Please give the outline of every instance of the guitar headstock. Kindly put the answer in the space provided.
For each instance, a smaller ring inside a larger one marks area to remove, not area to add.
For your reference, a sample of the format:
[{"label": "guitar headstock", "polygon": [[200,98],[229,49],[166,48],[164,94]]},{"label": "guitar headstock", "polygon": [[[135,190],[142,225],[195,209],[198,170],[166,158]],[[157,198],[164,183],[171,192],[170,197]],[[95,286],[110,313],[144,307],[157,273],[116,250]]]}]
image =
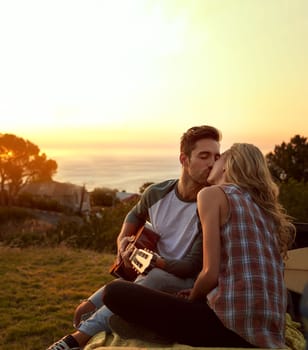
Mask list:
[{"label": "guitar headstock", "polygon": [[141,249],[135,248],[130,257],[130,260],[133,267],[138,274],[143,274],[147,272],[146,270],[150,267],[151,267],[151,263],[154,257],[156,257],[155,253],[145,248],[146,249]]}]

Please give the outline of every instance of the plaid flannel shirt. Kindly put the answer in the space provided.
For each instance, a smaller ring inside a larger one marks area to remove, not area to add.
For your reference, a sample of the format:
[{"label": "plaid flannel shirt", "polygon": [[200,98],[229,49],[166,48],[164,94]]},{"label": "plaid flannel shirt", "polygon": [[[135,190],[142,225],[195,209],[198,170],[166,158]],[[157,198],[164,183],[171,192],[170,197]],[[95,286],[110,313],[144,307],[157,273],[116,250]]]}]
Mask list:
[{"label": "plaid flannel shirt", "polygon": [[265,348],[286,348],[284,334],[287,297],[283,274],[284,266],[278,247],[273,221],[255,204],[250,195],[234,185],[223,185],[221,187],[229,200],[231,211],[228,222],[221,229],[221,266],[219,275],[218,286],[208,294],[208,303],[227,328],[232,330],[254,345]]}]

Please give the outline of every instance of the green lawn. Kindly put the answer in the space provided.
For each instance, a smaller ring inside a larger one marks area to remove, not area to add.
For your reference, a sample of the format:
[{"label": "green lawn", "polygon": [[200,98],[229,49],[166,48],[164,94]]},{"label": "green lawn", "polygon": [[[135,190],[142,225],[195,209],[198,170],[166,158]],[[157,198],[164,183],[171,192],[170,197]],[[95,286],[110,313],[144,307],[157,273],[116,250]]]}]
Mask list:
[{"label": "green lawn", "polygon": [[59,248],[30,248],[22,249],[16,248],[0,247],[0,277],[1,281],[0,296],[0,350],[44,350],[54,341],[73,330],[72,325],[73,312],[80,300],[86,298],[99,287],[112,279],[108,271],[114,259],[112,254],[102,254],[84,250],[74,250],[63,247]]}]

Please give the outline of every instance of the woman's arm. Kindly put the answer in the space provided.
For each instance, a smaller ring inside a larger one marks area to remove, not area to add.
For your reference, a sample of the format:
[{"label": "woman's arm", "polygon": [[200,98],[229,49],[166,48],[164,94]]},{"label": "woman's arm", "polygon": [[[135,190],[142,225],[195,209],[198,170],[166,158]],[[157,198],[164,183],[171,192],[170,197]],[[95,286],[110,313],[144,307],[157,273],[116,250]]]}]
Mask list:
[{"label": "woman's arm", "polygon": [[223,191],[217,186],[211,186],[200,191],[197,198],[197,205],[202,227],[203,237],[203,265],[202,270],[198,276],[189,298],[191,300],[205,299],[207,294],[217,285],[220,266],[220,243],[220,227],[225,221],[228,214],[229,208],[227,199]]}]

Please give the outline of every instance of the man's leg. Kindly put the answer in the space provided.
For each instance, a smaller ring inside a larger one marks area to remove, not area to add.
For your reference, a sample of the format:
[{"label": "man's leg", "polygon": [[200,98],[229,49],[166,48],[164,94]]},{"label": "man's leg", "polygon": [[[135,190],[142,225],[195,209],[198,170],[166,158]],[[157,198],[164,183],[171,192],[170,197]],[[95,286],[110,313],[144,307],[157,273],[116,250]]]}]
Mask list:
[{"label": "man's leg", "polygon": [[[93,336],[101,331],[111,332],[109,325],[109,319],[112,314],[112,312],[104,305],[95,312],[86,320],[80,323],[77,331],[65,337],[60,341],[62,341],[69,345],[69,349],[73,349],[73,346],[84,347],[90,339]],[[58,343],[54,343],[48,350],[53,350],[58,349],[57,344]]]},{"label": "man's leg", "polygon": [[[182,279],[175,276],[161,269],[155,268],[150,271],[148,275],[144,276],[139,276],[135,281],[136,284],[139,284],[150,288],[172,293],[178,292],[179,290],[191,288],[193,286],[194,280],[192,279]],[[109,325],[109,317],[113,314],[103,303],[102,298],[104,287],[103,287],[96,292],[88,299],[92,304],[96,306],[97,310],[86,320],[81,323],[78,328],[79,331],[88,335],[92,336],[96,334],[101,331],[111,332]]]},{"label": "man's leg", "polygon": [[104,304],[102,307],[95,312],[86,320],[79,325],[78,330],[78,331],[86,334],[90,336],[93,336],[98,333],[102,331],[109,333],[111,332],[111,330],[109,326],[109,319],[112,314],[113,314]]},{"label": "man's leg", "polygon": [[[76,309],[75,313],[78,317],[74,318],[74,322],[79,323],[78,330],[71,335],[79,344],[82,348],[92,336],[102,331],[111,332],[109,325],[109,319],[113,313],[103,304],[102,296],[105,286],[103,286],[92,295],[84,304],[80,306],[80,310]],[[170,293],[175,293],[183,289],[192,288],[194,281],[192,278],[186,279],[182,279],[171,274],[161,269],[154,268],[145,276],[138,276],[134,283],[153,289],[164,291]],[[83,311],[89,312],[89,309],[95,312],[88,318],[80,323]]]},{"label": "man's leg", "polygon": [[[66,336],[53,344],[47,350],[53,350],[58,349],[65,346],[71,349],[85,346],[89,339],[100,331],[103,330],[109,331],[109,325],[108,321],[110,316],[109,311],[103,304],[102,299],[102,294],[104,289],[104,285],[94,293],[86,300],[81,303],[76,309],[74,315],[74,327],[79,329],[75,332]],[[97,311],[100,311],[100,313],[94,317]]]},{"label": "man's leg", "polygon": [[[182,279],[171,274],[161,269],[155,268],[150,271],[146,276],[139,276],[135,281],[135,283],[145,286],[149,288],[155,289],[163,291],[170,293],[174,293],[180,290],[185,289],[192,288],[194,281],[193,279]],[[97,310],[86,320],[81,323],[78,328],[79,331],[88,335],[93,336],[101,331],[111,332],[109,325],[109,317],[113,314],[103,303],[102,298],[104,287],[102,287],[89,298],[90,302],[97,307]]]},{"label": "man's leg", "polygon": [[101,307],[103,306],[102,298],[102,294],[104,289],[104,285],[94,293],[87,299],[82,301],[76,308],[74,313],[73,324],[76,329],[80,326],[80,323],[84,321],[90,317],[93,313]]},{"label": "man's leg", "polygon": [[181,290],[185,289],[189,289],[193,287],[194,282],[194,278],[188,278],[186,279],[180,278],[161,269],[157,268],[153,268],[146,276],[141,275],[136,278],[135,283],[145,286],[149,288],[170,293],[175,293]]}]

